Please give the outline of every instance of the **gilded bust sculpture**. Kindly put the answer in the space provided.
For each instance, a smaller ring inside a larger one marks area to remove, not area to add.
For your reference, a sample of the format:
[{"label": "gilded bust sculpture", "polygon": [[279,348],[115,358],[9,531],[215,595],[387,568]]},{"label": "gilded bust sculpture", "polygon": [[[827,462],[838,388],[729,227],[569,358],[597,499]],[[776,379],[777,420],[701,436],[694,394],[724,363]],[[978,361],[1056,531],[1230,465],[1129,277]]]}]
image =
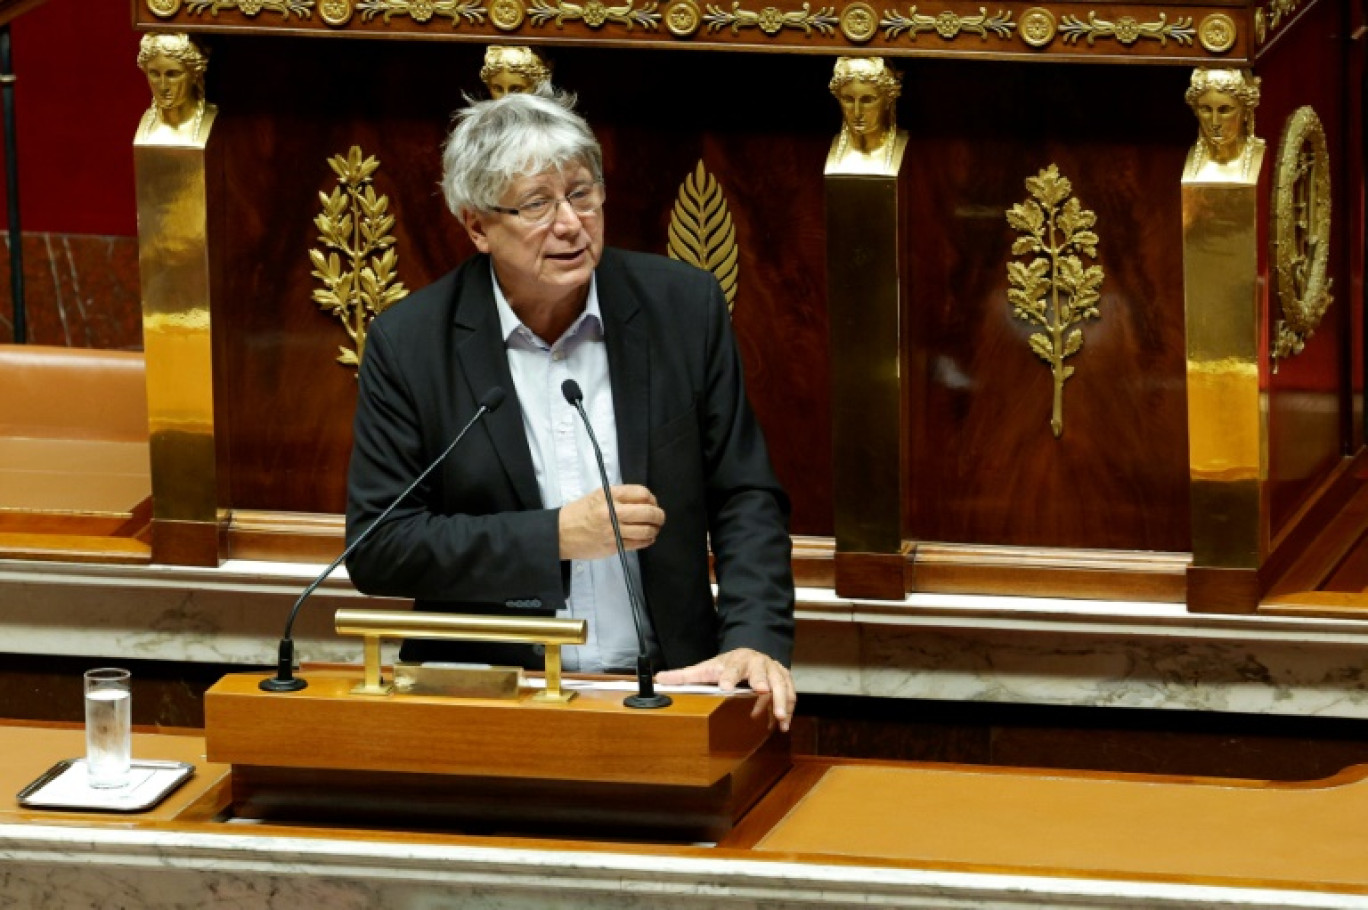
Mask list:
[{"label": "gilded bust sculpture", "polygon": [[161,145],[195,145],[201,143],[216,112],[215,106],[206,103],[204,96],[204,78],[207,67],[207,54],[186,34],[151,33],[142,38],[136,64],[146,75],[152,95],[152,104],[142,119],[135,139],[135,143]]},{"label": "gilded bust sculpture", "polygon": [[896,173],[907,141],[907,133],[896,126],[896,103],[901,91],[901,74],[878,57],[838,57],[829,88],[841,107],[843,122],[840,133],[833,142],[827,161],[826,173],[891,175]]},{"label": "gilded bust sculpture", "polygon": [[1254,135],[1255,112],[1260,100],[1259,78],[1239,69],[1194,69],[1185,100],[1199,120],[1199,137],[1188,157],[1184,175],[1185,180],[1201,182],[1250,182],[1256,179],[1266,143]]},{"label": "gilded bust sculpture", "polygon": [[537,92],[550,81],[550,68],[531,48],[524,46],[495,46],[487,48],[484,64],[479,74],[494,100],[510,93]]}]

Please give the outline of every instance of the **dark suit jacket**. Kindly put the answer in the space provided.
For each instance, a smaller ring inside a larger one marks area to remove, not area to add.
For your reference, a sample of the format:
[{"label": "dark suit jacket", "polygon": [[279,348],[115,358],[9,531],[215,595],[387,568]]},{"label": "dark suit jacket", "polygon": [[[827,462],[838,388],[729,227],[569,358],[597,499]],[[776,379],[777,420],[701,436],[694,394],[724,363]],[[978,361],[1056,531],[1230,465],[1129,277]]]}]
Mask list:
[{"label": "dark suit jacket", "polygon": [[[666,668],[686,666],[737,647],[752,647],[787,664],[792,657],[793,597],[787,499],[772,472],[762,434],[749,407],[725,300],[711,275],[673,260],[607,248],[596,271],[617,425],[622,481],[650,487],[667,517],[656,543],[639,553],[645,598]],[[416,609],[493,613],[508,611],[513,601],[539,601],[548,611],[564,607],[568,575],[558,556],[558,510],[543,508],[493,298],[490,259],[480,254],[373,320],[362,365],[349,480],[348,539],[354,539],[456,436],[489,388],[500,385],[509,395],[349,559],[348,572],[361,592],[416,598]],[[459,659],[539,665],[529,650],[480,646],[472,650],[409,641],[403,655],[410,660]],[[709,580],[709,540],[720,592],[714,606]]]}]

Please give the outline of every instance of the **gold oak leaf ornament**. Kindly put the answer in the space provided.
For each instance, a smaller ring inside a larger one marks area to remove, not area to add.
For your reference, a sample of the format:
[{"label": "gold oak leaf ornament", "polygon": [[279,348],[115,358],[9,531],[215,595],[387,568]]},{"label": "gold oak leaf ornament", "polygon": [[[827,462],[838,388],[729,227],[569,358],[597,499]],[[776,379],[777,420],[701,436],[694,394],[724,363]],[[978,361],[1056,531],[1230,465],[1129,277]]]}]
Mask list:
[{"label": "gold oak leaf ornament", "polygon": [[1104,275],[1100,265],[1084,266],[1081,257],[1097,258],[1096,216],[1071,195],[1072,185],[1052,163],[1035,177],[1024,180],[1031,199],[1011,207],[1005,215],[1010,226],[1021,233],[1012,245],[1012,255],[1032,258],[1008,262],[1008,298],[1015,316],[1041,329],[1028,337],[1030,349],[1050,366],[1054,382],[1051,428],[1056,439],[1063,433],[1063,385],[1076,371],[1064,361],[1081,350],[1084,338],[1080,324],[1089,319],[1099,319],[1100,289]]},{"label": "gold oak leaf ornament", "polygon": [[364,156],[359,146],[352,146],[346,155],[335,155],[327,161],[339,180],[331,194],[319,194],[324,210],[313,220],[319,231],[319,242],[332,252],[311,249],[309,253],[314,269],[311,274],[324,285],[314,290],[312,297],[319,307],[340,320],[355,348],[340,347],[339,363],[357,368],[363,356],[369,321],[409,293],[397,276],[397,253],[391,232],[396,219],[388,212],[389,198],[375,193],[372,178],[379,165],[377,158]]},{"label": "gold oak leaf ornament", "polygon": [[694,173],[688,177],[680,188],[668,229],[668,253],[670,257],[709,271],[715,276],[721,286],[730,310],[734,307],[739,271],[738,252],[733,225],[725,199],[717,182],[706,170],[701,159]]}]

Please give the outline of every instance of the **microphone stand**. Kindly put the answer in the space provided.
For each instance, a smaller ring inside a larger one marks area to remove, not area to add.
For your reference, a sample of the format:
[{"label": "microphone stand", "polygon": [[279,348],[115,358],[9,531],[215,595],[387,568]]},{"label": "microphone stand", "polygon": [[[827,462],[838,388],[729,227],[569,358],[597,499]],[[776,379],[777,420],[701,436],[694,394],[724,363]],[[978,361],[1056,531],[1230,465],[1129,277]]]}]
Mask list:
[{"label": "microphone stand", "polygon": [[285,692],[298,691],[307,687],[307,681],[293,675],[294,663],[294,644],[292,638],[292,628],[304,602],[312,593],[413,491],[454,449],[469,431],[484,415],[498,409],[506,395],[501,387],[495,386],[485,393],[475,414],[440,455],[429,464],[351,544],[310,583],[293,604],[278,649],[277,676],[261,681],[259,689],[269,692]]},{"label": "microphone stand", "polygon": [[583,395],[576,380],[568,379],[562,385],[563,396],[577,411],[585,427],[594,451],[626,586],[639,647],[636,669],[638,693],[624,699],[623,705],[631,708],[652,709],[668,707],[673,703],[669,696],[655,692],[652,668],[642,624],[643,604],[634,584],[622,538],[603,457],[591,425],[582,403]]}]

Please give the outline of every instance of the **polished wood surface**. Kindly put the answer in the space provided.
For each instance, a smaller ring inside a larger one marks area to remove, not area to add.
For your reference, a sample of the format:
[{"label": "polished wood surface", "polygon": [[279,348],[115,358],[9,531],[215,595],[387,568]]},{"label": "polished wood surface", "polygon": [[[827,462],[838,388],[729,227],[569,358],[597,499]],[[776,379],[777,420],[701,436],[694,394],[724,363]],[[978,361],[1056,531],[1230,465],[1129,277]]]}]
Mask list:
[{"label": "polished wood surface", "polygon": [[229,674],[205,694],[207,753],[216,761],[240,765],[633,783],[691,787],[711,787],[733,771],[771,738],[766,717],[752,718],[756,696],[740,694],[728,697],[676,694],[673,706],[658,710],[635,710],[623,706],[624,692],[583,691],[565,705],[538,702],[527,689],[515,700],[463,699],[422,696],[362,696],[349,691],[362,680],[360,670],[305,672],[309,687],[294,693],[264,693],[257,685],[270,674]]},{"label": "polished wood surface", "polygon": [[[1008,73],[943,62],[934,67],[955,93],[920,93],[908,151],[917,216],[910,296],[903,322],[912,389],[908,416],[910,443],[909,537],[917,541],[1020,546],[1190,551],[1183,313],[1180,240],[1179,177],[1196,126],[1182,102],[1188,72],[1119,67],[1094,80],[1047,66],[1019,67]],[[1007,300],[1007,263],[1015,233],[1006,222],[1004,211],[1029,197],[1023,181],[1053,163],[1071,181],[1074,196],[1097,215],[1098,263],[1105,271],[1099,319],[1083,325],[1084,347],[1068,361],[1077,371],[1064,387],[1064,435],[1056,440],[1050,432],[1051,374],[1026,342],[1032,328],[1014,316]],[[932,75],[930,65],[918,69],[915,86]]]},{"label": "polished wood surface", "polygon": [[1328,888],[1368,889],[1368,867],[1362,860],[1368,839],[1359,818],[1368,807],[1368,767],[1358,766],[1326,780],[1292,784],[1213,779],[1190,779],[955,767],[852,765],[832,766],[753,849],[765,853],[874,857],[920,864],[970,865],[979,869],[1030,869],[1078,875],[1163,876],[1189,880],[1232,879],[1273,884],[1316,882]]},{"label": "polished wood surface", "polygon": [[162,822],[180,819],[206,820],[226,804],[229,766],[205,760],[204,738],[196,735],[171,735],[134,732],[132,743],[133,758],[189,762],[196,768],[193,777],[153,809],[140,813],[111,813],[29,809],[19,806],[17,793],[59,761],[85,756],[84,729],[71,726],[21,726],[0,721],[0,793],[0,822],[26,821],[51,823],[91,822],[122,823]]},{"label": "polished wood surface", "polygon": [[[714,847],[626,840],[530,839],[497,829],[484,833],[427,825],[368,831],[363,812],[347,821],[303,826],[279,819],[251,825],[224,825],[211,809],[225,805],[223,769],[195,758],[201,741],[196,736],[135,737],[135,755],[196,761],[200,773],[153,812],[127,815],[24,811],[0,805],[0,821],[23,824],[68,824],[77,831],[111,826],[258,838],[285,837],[393,843],[517,847],[525,850],[619,852],[649,855],[908,869],[951,870],[1103,880],[1294,888],[1326,893],[1361,894],[1368,889],[1368,869],[1360,860],[1368,845],[1360,822],[1368,795],[1364,767],[1352,768],[1327,779],[1287,785],[1265,781],[986,768],[961,765],[802,760]],[[0,784],[13,793],[56,761],[80,750],[81,731],[0,724]],[[509,791],[514,803],[526,797]]]}]

